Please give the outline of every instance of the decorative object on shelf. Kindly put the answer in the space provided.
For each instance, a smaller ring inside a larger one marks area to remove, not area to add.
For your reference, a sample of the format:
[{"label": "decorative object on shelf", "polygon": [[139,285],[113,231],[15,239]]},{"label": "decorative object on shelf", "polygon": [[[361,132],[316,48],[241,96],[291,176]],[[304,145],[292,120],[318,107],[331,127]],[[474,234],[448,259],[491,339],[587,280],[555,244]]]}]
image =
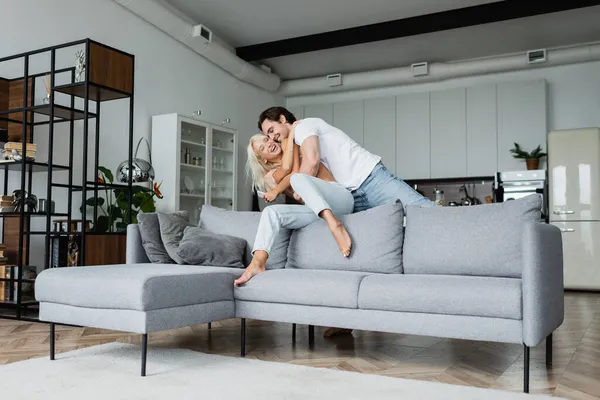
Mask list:
[{"label": "decorative object on shelf", "polygon": [[[152,163],[150,145],[146,138],[142,137],[138,142],[133,160],[132,161],[133,175],[132,179],[133,183],[143,183],[153,181],[155,177],[155,172]],[[129,163],[127,159],[119,164],[117,171],[118,181],[122,183],[127,183],[129,179]],[[139,147],[143,140],[147,143],[149,155],[149,161],[137,158]]]},{"label": "decorative object on shelf", "polygon": [[79,265],[79,246],[76,239],[75,235],[70,234],[68,239],[67,256],[67,267],[75,267]]},{"label": "decorative object on shelf", "polygon": [[539,165],[539,160],[548,154],[542,151],[541,145],[538,145],[532,152],[528,152],[523,150],[518,143],[514,143],[514,148],[510,150],[514,158],[519,159],[526,159],[527,170],[534,170],[538,169]]},{"label": "decorative object on shelf", "polygon": [[[104,191],[105,197],[91,197],[87,199],[86,205],[90,207],[98,207],[101,211],[103,215],[99,215],[94,224],[95,233],[116,232],[125,232],[129,215],[128,192],[127,187],[121,188],[115,188],[111,190],[105,186]],[[156,211],[155,198],[162,199],[163,197],[160,188],[162,182],[157,183],[151,180],[151,188],[138,185],[132,186],[132,192],[131,223],[137,223],[137,217],[140,212],[152,212]],[[98,183],[103,184],[114,184],[114,178],[111,171],[104,167],[99,166]]]},{"label": "decorative object on shelf", "polygon": [[[38,211],[41,213],[46,213],[48,210],[48,203],[47,199],[39,199]],[[50,213],[54,213],[55,211],[55,202],[53,201],[51,201],[50,206]]]},{"label": "decorative object on shelf", "polygon": [[434,191],[434,200],[435,204],[442,206],[445,205],[445,200],[444,191],[437,188],[435,188]]},{"label": "decorative object on shelf", "polygon": [[84,81],[85,75],[85,71],[86,67],[85,62],[85,52],[82,50],[78,50],[75,54],[75,82],[80,82]]},{"label": "decorative object on shelf", "polygon": [[46,95],[43,99],[43,104],[49,104],[50,102],[51,91],[50,88],[50,74],[47,74],[43,79],[44,84],[46,91]]},{"label": "decorative object on shelf", "polygon": [[184,163],[187,164],[191,164],[191,152],[189,148],[186,148],[185,154],[184,157]]},{"label": "decorative object on shelf", "polygon": [[[7,142],[4,147],[3,155],[5,160],[21,161],[23,153],[23,144],[20,142]],[[28,161],[35,161],[36,155],[37,147],[35,143],[27,143],[27,151],[26,153]]]},{"label": "decorative object on shelf", "polygon": [[38,203],[36,195],[30,194],[28,195],[26,191],[16,190],[13,193],[13,204],[15,212],[20,212],[22,207],[26,207],[25,211],[34,213],[37,212],[37,203]]}]

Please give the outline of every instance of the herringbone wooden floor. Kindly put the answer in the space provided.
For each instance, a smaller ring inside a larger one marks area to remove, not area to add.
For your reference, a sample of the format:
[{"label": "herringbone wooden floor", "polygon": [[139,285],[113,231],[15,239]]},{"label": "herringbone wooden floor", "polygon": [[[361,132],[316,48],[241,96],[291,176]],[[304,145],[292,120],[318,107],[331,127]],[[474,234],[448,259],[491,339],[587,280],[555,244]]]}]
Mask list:
[{"label": "herringbone wooden floor", "polygon": [[[323,328],[317,327],[314,346],[309,348],[307,327],[299,324],[296,344],[292,343],[291,324],[274,323],[258,321],[247,321],[247,358],[415,379],[445,382],[455,384],[518,391],[522,391],[523,349],[520,345],[467,341],[361,331],[348,335],[327,339],[322,338]],[[571,399],[600,399],[600,294],[567,293],[565,323],[554,333],[554,363],[550,368],[545,365],[545,343],[531,351],[531,393],[547,393]],[[212,324],[212,331],[204,325],[157,333],[150,335],[150,347],[165,347],[186,348],[197,351],[235,357],[239,357],[239,320],[228,320]],[[49,344],[48,325],[0,319],[0,365],[35,357],[47,357]],[[141,336],[90,328],[78,328],[59,326],[57,330],[57,353],[114,341],[139,344]],[[152,362],[149,357],[149,371]]]}]

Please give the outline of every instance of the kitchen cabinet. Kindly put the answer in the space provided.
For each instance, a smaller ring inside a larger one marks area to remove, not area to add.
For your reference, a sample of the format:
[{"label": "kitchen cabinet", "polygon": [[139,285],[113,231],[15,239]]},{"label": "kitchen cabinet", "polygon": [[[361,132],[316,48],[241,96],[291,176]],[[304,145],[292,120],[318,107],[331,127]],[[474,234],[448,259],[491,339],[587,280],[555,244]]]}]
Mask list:
[{"label": "kitchen cabinet", "polygon": [[306,105],[304,108],[304,114],[303,118],[313,117],[316,118],[320,118],[324,120],[329,124],[333,124],[333,104],[317,104],[313,105]]},{"label": "kitchen cabinet", "polygon": [[422,93],[414,93],[397,96],[396,101],[396,175],[403,179],[429,179],[431,174],[430,157],[430,95],[427,91]]},{"label": "kitchen cabinet", "polygon": [[[545,80],[531,80],[527,81],[508,82],[497,84],[498,136],[497,146],[498,162],[498,171],[526,170],[525,160],[514,159],[509,150],[514,147],[514,142],[519,143],[524,150],[531,151],[540,144],[545,152],[547,148],[547,88]],[[539,168],[545,168],[544,159]]]},{"label": "kitchen cabinet", "polygon": [[364,143],[364,105],[362,100],[358,101],[352,101],[333,104],[333,125],[344,132],[355,141],[362,146]]},{"label": "kitchen cabinet", "polygon": [[383,98],[364,99],[364,148],[373,153],[382,157],[382,161],[389,171],[396,171],[396,165],[396,98],[394,97],[387,97]]},{"label": "kitchen cabinet", "polygon": [[466,118],[466,88],[460,88],[434,92],[430,94],[431,109],[430,113],[431,135],[431,178],[465,177],[467,173]]},{"label": "kitchen cabinet", "polygon": [[467,88],[466,95],[466,117],[467,139],[466,143],[467,147],[466,151],[467,157],[467,177],[492,176],[496,175],[498,163],[497,142],[497,116],[496,85],[491,84],[489,85],[480,85]]}]

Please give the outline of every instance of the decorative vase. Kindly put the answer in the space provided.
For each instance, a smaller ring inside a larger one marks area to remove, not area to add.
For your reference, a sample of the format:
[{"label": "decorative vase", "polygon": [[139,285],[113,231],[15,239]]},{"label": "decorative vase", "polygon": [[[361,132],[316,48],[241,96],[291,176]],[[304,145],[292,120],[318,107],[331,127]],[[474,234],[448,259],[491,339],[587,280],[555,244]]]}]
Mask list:
[{"label": "decorative vase", "polygon": [[529,170],[537,170],[539,166],[539,159],[535,158],[529,158],[531,159],[526,159],[526,163],[528,171]]}]

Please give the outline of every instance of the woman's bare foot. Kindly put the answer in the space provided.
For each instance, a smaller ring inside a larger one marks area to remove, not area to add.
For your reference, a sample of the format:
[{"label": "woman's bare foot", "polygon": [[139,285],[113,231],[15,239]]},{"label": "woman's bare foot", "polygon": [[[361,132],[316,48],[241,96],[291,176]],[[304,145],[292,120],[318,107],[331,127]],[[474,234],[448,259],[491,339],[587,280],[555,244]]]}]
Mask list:
[{"label": "woman's bare foot", "polygon": [[344,257],[348,257],[350,255],[352,242],[348,232],[344,226],[341,222],[336,220],[335,222],[329,224],[329,228],[336,241],[338,247],[344,256]]},{"label": "woman's bare foot", "polygon": [[249,266],[245,270],[243,274],[233,282],[236,287],[249,281],[251,278],[260,273],[265,272],[266,268],[266,260],[268,256],[266,252],[262,251],[256,251],[252,260]]},{"label": "woman's bare foot", "polygon": [[347,334],[351,334],[353,330],[352,329],[340,328],[335,328],[331,327],[333,328],[328,328],[324,333],[324,338],[327,338],[339,335]]}]

